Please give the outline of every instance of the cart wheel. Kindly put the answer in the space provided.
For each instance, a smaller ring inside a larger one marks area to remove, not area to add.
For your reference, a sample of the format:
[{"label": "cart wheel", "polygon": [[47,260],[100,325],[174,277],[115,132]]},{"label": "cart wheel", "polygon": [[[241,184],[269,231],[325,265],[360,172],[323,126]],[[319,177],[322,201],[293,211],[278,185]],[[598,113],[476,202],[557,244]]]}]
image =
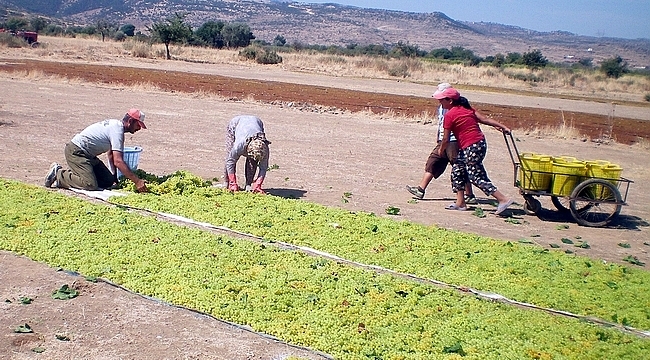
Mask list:
[{"label": "cart wheel", "polygon": [[531,197],[525,197],[524,212],[529,215],[534,215],[540,211],[542,207],[540,201]]},{"label": "cart wheel", "polygon": [[[568,197],[562,197],[552,196],[551,198],[552,202],[560,213],[570,213],[570,207],[571,199]],[[577,210],[580,212],[582,212],[588,209],[591,205],[592,204],[587,203],[583,203],[584,207]]]},{"label": "cart wheel", "polygon": [[608,181],[600,179],[589,179],[579,184],[574,190],[571,196],[570,205],[570,210],[573,217],[580,225],[594,227],[604,226],[619,214],[622,206],[622,201],[620,193],[617,187]]},{"label": "cart wheel", "polygon": [[570,212],[570,201],[568,198],[555,196],[551,196],[551,200],[553,204],[557,209],[558,211],[566,213]]}]

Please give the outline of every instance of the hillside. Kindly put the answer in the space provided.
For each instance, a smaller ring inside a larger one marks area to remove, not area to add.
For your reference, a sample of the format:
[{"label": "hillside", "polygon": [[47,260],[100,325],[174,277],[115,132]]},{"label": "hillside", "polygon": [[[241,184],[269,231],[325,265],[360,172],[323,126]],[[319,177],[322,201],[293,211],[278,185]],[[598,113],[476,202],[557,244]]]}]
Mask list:
[{"label": "hillside", "polygon": [[441,13],[416,13],[362,8],[332,4],[312,4],[293,2],[259,1],[153,0],[0,0],[0,7],[56,18],[71,24],[88,24],[100,19],[121,23],[133,23],[141,32],[146,26],[179,12],[188,14],[187,20],[196,27],[209,20],[246,23],[251,27],[256,38],[269,41],[277,35],[283,35],[289,44],[296,42],[325,45],[370,44],[394,44],[400,41],[408,42],[428,51],[436,48],[458,46],[470,49],[481,56],[512,52],[526,52],[538,48],[551,61],[557,62],[564,61],[569,57],[576,61],[581,58],[592,58],[596,64],[603,59],[618,55],[627,60],[630,66],[650,66],[650,39],[627,39],[581,36],[562,31],[541,32],[493,23],[456,21]]}]

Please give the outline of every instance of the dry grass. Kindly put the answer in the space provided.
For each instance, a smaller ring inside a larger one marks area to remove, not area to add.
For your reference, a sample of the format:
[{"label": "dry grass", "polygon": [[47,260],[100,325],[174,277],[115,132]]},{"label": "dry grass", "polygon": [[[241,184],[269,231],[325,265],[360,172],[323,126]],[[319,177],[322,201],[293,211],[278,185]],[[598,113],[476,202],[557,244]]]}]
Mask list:
[{"label": "dry grass", "polygon": [[526,135],[531,135],[540,138],[579,139],[586,139],[586,137],[579,133],[579,132],[575,127],[569,126],[563,124],[556,126],[551,126],[537,127],[532,129],[525,132]]},{"label": "dry grass", "polygon": [[[87,85],[91,83],[83,79],[62,77],[57,75],[47,75],[40,71],[36,70],[37,71],[21,72],[14,72],[10,73],[6,72],[0,72],[0,79],[9,79],[22,78],[26,80],[45,83],[52,82],[64,83],[76,85]],[[121,89],[132,89],[137,91],[160,92],[165,92],[163,90],[154,84],[150,83],[139,83],[132,85],[126,86],[120,83],[106,84],[93,84],[92,85],[106,88]]]},{"label": "dry grass", "polygon": [[643,138],[639,138],[632,146],[633,149],[641,150],[646,151],[650,151],[650,141]]},{"label": "dry grass", "polygon": [[[555,96],[559,94],[614,101],[632,101],[647,105],[642,96],[650,91],[650,78],[638,76],[624,76],[618,79],[607,78],[598,73],[550,69],[532,70],[521,68],[468,67],[460,64],[444,64],[416,59],[393,59],[363,56],[351,57],[305,52],[282,53],[283,63],[276,65],[285,70],[343,77],[393,79],[398,78],[421,83],[436,84],[440,82],[448,82],[469,88],[483,87],[505,89],[509,91],[524,91]],[[13,48],[0,45],[0,55],[9,54],[27,57],[82,60],[93,62],[116,62],[126,58],[136,62],[166,59],[166,51],[163,44],[150,44],[129,40],[123,42],[105,41],[90,37],[67,38],[40,36],[41,47],[35,48]],[[170,49],[173,59],[196,62],[219,64],[242,64],[238,50],[200,48],[171,45]],[[585,137],[563,118],[561,125],[531,129],[528,134],[539,137],[550,138],[580,139]],[[357,113],[362,116],[369,116],[401,122],[416,122],[426,124],[435,122],[435,114],[425,113],[408,119],[390,112],[377,115],[369,111]],[[60,79],[37,72],[30,72],[19,76],[38,81],[52,81],[84,82],[77,79]],[[139,84],[132,86],[138,90],[162,91],[153,84]],[[637,142],[636,147],[647,150],[650,146],[646,140]],[[603,141],[612,141],[607,134],[602,134]],[[248,62],[246,66],[269,66]],[[256,101],[251,94],[243,101]],[[516,79],[538,79],[538,82],[524,81]],[[123,84],[112,84],[111,87],[124,88]],[[194,94],[194,96],[215,96],[210,94]]]},{"label": "dry grass", "polygon": [[561,115],[562,123],[556,126],[548,126],[536,127],[527,131],[525,135],[531,135],[540,138],[579,139],[588,139],[588,137],[583,135],[579,133],[578,129],[574,128],[572,120],[568,124],[562,110]]},{"label": "dry grass", "polygon": [[20,72],[14,72],[10,73],[4,72],[0,72],[0,79],[24,78],[24,79],[32,81],[47,82],[63,82],[71,84],[78,84],[87,83],[86,81],[76,78],[67,78],[61,77],[57,75],[47,75],[40,71],[22,71]]},{"label": "dry grass", "polygon": [[[400,78],[409,81],[435,85],[440,82],[449,82],[463,88],[483,87],[507,89],[511,91],[525,91],[551,96],[561,95],[583,97],[610,101],[629,101],[647,105],[644,95],[650,91],[650,77],[626,75],[618,79],[608,78],[597,72],[571,71],[564,69],[547,69],[533,70],[522,68],[504,68],[498,69],[490,66],[470,67],[459,64],[443,64],[417,59],[391,59],[362,56],[350,57],[306,52],[297,53],[293,52],[282,53],[283,61],[279,66],[285,70],[346,77],[393,79]],[[91,37],[66,38],[41,36],[41,47],[36,49],[16,49],[0,46],[0,54],[10,52],[26,52],[34,56],[82,60],[95,62],[114,61],[121,58],[142,59],[165,59],[166,51],[163,44],[148,44],[134,41],[130,39],[124,42],[106,41]],[[241,64],[242,60],[238,55],[238,50],[200,48],[171,45],[169,50],[174,59],[197,62],[221,64]],[[249,63],[248,66],[269,66]]]}]

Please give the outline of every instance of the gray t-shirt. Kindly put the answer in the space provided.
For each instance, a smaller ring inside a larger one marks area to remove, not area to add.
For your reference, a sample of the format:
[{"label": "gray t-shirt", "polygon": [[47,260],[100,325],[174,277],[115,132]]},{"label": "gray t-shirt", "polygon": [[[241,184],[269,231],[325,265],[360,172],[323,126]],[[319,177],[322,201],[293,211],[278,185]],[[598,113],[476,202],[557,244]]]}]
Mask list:
[{"label": "gray t-shirt", "polygon": [[[438,128],[438,137],[437,141],[440,142],[443,140],[444,134],[444,126],[443,128],[444,120],[444,115],[447,111],[441,106],[439,106],[438,111],[438,121],[439,119]],[[457,141],[453,133],[450,133],[450,137],[449,142],[453,142]]]},{"label": "gray t-shirt", "polygon": [[91,125],[73,137],[72,142],[80,148],[87,154],[91,156],[97,156],[111,150],[124,152],[124,128],[122,120],[111,119],[107,119]]}]

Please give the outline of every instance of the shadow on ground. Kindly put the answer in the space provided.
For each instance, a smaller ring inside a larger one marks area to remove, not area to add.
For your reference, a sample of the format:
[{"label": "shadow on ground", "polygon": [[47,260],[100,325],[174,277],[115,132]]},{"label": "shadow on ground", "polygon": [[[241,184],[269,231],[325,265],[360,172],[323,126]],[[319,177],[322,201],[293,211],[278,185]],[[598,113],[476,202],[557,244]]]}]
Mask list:
[{"label": "shadow on ground", "polygon": [[[638,217],[622,214],[620,214],[607,225],[600,228],[635,230],[639,231],[641,227],[649,227],[650,223],[646,220]],[[566,223],[577,223],[570,212],[542,209],[535,215],[528,215],[531,216],[536,216],[541,220],[549,222]],[[523,209],[520,213],[524,214]]]},{"label": "shadow on ground", "polygon": [[306,191],[304,190],[293,189],[279,188],[268,188],[270,189],[265,189],[265,192],[271,195],[290,199],[297,199],[305,196]]}]

